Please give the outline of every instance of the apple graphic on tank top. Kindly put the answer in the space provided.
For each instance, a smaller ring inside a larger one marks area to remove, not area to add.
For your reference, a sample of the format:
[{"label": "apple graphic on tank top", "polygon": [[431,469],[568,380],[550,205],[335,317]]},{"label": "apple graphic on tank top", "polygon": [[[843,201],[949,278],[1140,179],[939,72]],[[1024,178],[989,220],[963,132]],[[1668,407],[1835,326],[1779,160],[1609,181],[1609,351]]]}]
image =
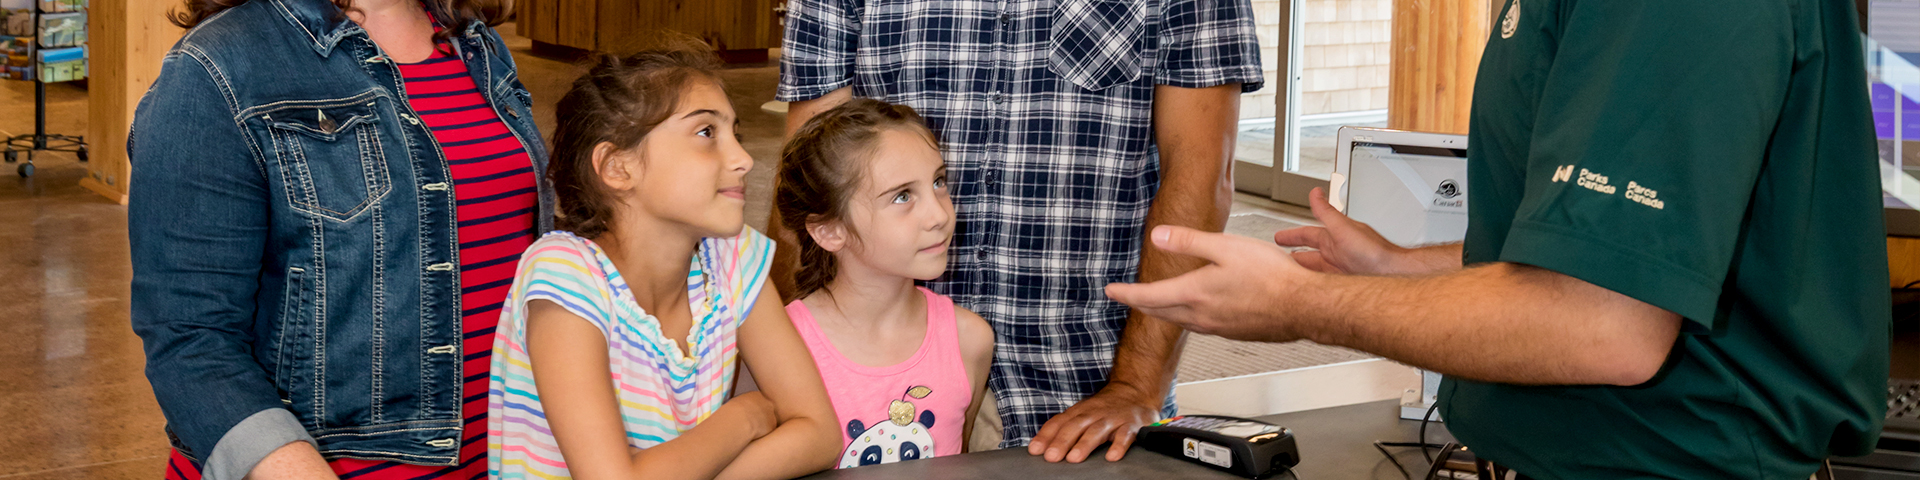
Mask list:
[{"label": "apple graphic on tank top", "polygon": [[[916,422],[916,406],[903,398],[890,401],[888,410],[889,418],[869,428],[859,419],[848,420],[846,427],[848,435],[852,440],[844,451],[838,469],[919,459],[934,456],[934,442],[929,429],[936,423],[933,411],[919,411]],[[917,399],[923,399],[932,393],[931,388],[924,386],[913,386],[902,396]]]}]

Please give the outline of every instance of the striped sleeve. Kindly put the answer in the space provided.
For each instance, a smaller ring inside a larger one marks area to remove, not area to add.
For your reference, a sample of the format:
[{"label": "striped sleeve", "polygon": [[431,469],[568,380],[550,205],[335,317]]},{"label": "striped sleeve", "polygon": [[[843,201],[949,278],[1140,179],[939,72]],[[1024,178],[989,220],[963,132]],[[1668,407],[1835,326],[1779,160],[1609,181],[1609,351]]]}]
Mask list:
[{"label": "striped sleeve", "polygon": [[565,232],[554,232],[544,236],[530,246],[521,264],[521,268],[515,278],[515,291],[522,292],[517,301],[521,307],[535,300],[546,300],[554,303],[594,325],[605,335],[611,336],[611,324],[614,317],[612,301],[615,297],[602,267],[589,244],[584,240]]},{"label": "striped sleeve", "polygon": [[770,239],[748,226],[737,237],[708,239],[707,249],[716,254],[712,256],[715,263],[710,270],[719,273],[726,286],[727,300],[731,309],[737,313],[737,317],[743,321],[749,316],[767,280],[775,246]]}]

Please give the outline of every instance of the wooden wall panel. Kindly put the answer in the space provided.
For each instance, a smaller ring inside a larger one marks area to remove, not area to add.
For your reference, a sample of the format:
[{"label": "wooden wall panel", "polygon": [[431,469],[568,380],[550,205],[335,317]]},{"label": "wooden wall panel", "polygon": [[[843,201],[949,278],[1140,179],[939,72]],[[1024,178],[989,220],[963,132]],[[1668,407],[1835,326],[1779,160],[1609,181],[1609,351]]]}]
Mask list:
[{"label": "wooden wall panel", "polygon": [[81,180],[81,185],[114,201],[125,204],[130,167],[126,153],[126,138],[138,101],[160,72],[163,57],[184,32],[166,19],[166,11],[178,3],[150,0],[92,0],[89,10],[89,114],[86,139],[89,143],[88,177]]},{"label": "wooden wall panel", "polygon": [[[601,14],[612,12],[600,9],[600,3],[595,0],[538,0],[556,4],[556,34],[553,43],[581,49],[597,49],[595,24]],[[622,0],[617,3],[639,4],[652,3],[656,0]]]},{"label": "wooden wall panel", "polygon": [[738,0],[714,2],[715,8],[714,16],[721,26],[719,38],[716,48],[726,50],[759,49],[777,47],[780,42],[781,34],[772,10],[779,0]]},{"label": "wooden wall panel", "polygon": [[[681,33],[706,41],[717,50],[753,50],[777,47],[781,36],[772,10],[777,0],[597,0],[597,17],[594,22],[578,24],[593,29],[595,47],[583,47],[618,53],[627,53],[643,47],[650,33],[664,30]],[[576,1],[581,0],[526,0],[535,2]],[[562,19],[562,28],[569,26],[569,19]]]},{"label": "wooden wall panel", "polygon": [[532,1],[524,0],[516,3],[516,16],[515,23],[516,33],[522,36],[547,43],[558,43],[558,20],[559,2],[551,0],[545,1]]},{"label": "wooden wall panel", "polygon": [[1920,280],[1920,238],[1902,237],[1887,237],[1891,286],[1898,287]]},{"label": "wooden wall panel", "polygon": [[1490,24],[1488,0],[1394,0],[1389,92],[1389,127],[1396,129],[1464,134],[1467,130],[1474,79]]}]

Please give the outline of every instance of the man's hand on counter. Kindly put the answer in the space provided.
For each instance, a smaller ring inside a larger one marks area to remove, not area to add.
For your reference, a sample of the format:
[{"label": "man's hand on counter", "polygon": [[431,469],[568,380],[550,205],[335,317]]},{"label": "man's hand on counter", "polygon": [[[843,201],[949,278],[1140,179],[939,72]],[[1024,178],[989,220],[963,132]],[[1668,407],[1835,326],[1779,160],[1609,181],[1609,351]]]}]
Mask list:
[{"label": "man's hand on counter", "polygon": [[1156,421],[1163,401],[1162,396],[1146,395],[1111,384],[1108,388],[1079,402],[1048,421],[1028,445],[1030,455],[1044,455],[1044,459],[1050,462],[1067,461],[1075,464],[1084,461],[1104,443],[1113,442],[1105,457],[1109,461],[1120,461],[1135,439],[1139,428]]}]

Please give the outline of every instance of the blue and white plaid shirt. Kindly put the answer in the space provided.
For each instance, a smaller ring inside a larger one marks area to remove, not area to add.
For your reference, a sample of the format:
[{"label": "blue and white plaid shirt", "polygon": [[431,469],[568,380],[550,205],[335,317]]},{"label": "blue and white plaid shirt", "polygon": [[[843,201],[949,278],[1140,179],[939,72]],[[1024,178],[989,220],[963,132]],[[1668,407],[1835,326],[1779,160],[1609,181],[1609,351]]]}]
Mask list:
[{"label": "blue and white plaid shirt", "polygon": [[[1025,445],[1049,418],[1105,386],[1129,308],[1104,296],[1104,285],[1136,279],[1145,219],[1158,185],[1158,157],[1151,116],[1155,85],[1201,88],[1240,82],[1246,92],[1259,89],[1263,79],[1250,0],[791,0],[785,39],[778,99],[799,102],[851,85],[854,95],[910,105],[923,115],[942,141],[959,224],[948,274],[928,286],[986,318],[999,338],[990,379],[1005,427],[1004,447]],[[1171,394],[1164,414],[1174,413]]]}]

